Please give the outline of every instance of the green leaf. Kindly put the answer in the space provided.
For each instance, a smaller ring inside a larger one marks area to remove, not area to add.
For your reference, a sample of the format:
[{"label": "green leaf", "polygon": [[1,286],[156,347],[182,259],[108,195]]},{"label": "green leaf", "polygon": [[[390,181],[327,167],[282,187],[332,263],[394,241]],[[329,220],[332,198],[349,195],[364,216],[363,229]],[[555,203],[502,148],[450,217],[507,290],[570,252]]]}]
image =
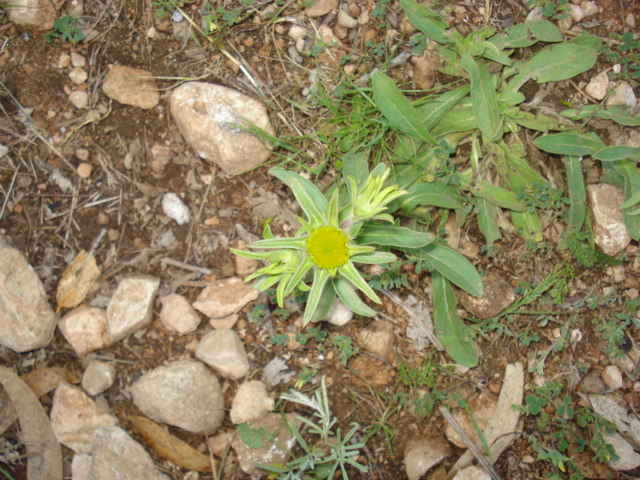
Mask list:
[{"label": "green leaf", "polygon": [[249,245],[250,248],[275,249],[287,248],[298,249],[306,249],[306,239],[297,237],[280,238],[274,238],[258,240],[254,242]]},{"label": "green leaf", "polygon": [[358,254],[351,257],[350,260],[357,263],[370,264],[381,264],[390,263],[398,259],[395,255],[389,252],[369,252],[371,253]]},{"label": "green leaf", "polygon": [[273,439],[273,434],[268,431],[264,428],[255,429],[251,427],[246,423],[240,423],[237,427],[237,431],[241,440],[245,443],[245,445],[252,449],[258,449],[263,448],[263,441],[268,439],[268,441]]},{"label": "green leaf", "polygon": [[483,286],[481,277],[473,265],[464,256],[448,247],[437,243],[433,243],[409,253],[425,261],[429,269],[440,273],[456,285],[474,296],[481,297],[483,294]]},{"label": "green leaf", "polygon": [[461,132],[465,132],[479,129],[478,121],[475,116],[474,109],[470,98],[464,98],[459,104],[454,106],[431,130],[433,135],[438,138],[452,133]]},{"label": "green leaf", "polygon": [[373,98],[378,108],[390,123],[404,133],[422,141],[432,144],[436,144],[435,140],[423,125],[415,109],[411,103],[394,84],[393,80],[383,73],[379,71],[373,75]]},{"label": "green leaf", "polygon": [[303,324],[306,325],[310,322],[314,315],[323,295],[327,295],[329,292],[325,293],[325,285],[330,276],[329,270],[317,268],[314,271],[313,283],[309,295],[303,317]]},{"label": "green leaf", "polygon": [[632,207],[639,203],[640,203],[640,191],[638,191],[619,206],[622,209],[627,209]]},{"label": "green leaf", "polygon": [[502,137],[502,117],[499,110],[497,102],[496,93],[491,76],[483,63],[477,62],[468,54],[462,55],[462,68],[469,74],[471,82],[470,92],[475,116],[479,127],[483,134],[489,139],[495,141]]},{"label": "green leaf", "polygon": [[345,179],[350,176],[354,178],[358,186],[362,186],[366,182],[369,172],[367,154],[364,152],[349,152],[342,157],[342,174]]},{"label": "green leaf", "polygon": [[629,159],[636,161],[640,160],[640,147],[620,146],[610,146],[597,151],[592,154],[592,158],[602,161],[617,161]]},{"label": "green leaf", "polygon": [[561,155],[569,155],[578,156],[589,155],[601,149],[605,146],[598,136],[592,133],[587,134],[567,133],[559,133],[555,134],[545,135],[534,140],[534,144],[540,149],[550,153]]},{"label": "green leaf", "polygon": [[423,126],[429,131],[457,104],[469,93],[470,89],[469,85],[463,85],[447,92],[439,96],[434,99],[430,99],[425,102],[416,102],[415,107],[422,121]]},{"label": "green leaf", "polygon": [[404,227],[394,226],[372,225],[364,225],[357,238],[356,242],[361,245],[379,245],[403,248],[420,248],[432,242],[435,238],[432,234],[418,231]]},{"label": "green leaf", "polygon": [[355,267],[352,262],[348,261],[344,266],[340,267],[340,272],[343,277],[350,281],[353,285],[359,289],[372,300],[377,303],[381,303],[380,299],[374,291],[366,282],[363,278],[360,273]]},{"label": "green leaf", "polygon": [[[601,180],[604,183],[609,183],[619,187],[623,192],[627,200],[631,199],[635,199],[640,192],[640,173],[635,162],[628,160],[623,160],[616,162],[606,162],[602,163],[603,172],[604,174]],[[632,239],[637,241],[640,240],[640,215],[633,215],[629,212],[623,211],[624,218],[627,229]]]},{"label": "green leaf", "polygon": [[473,188],[473,192],[475,196],[482,198],[498,206],[514,211],[526,211],[528,207],[522,200],[518,199],[517,195],[514,193],[501,187],[493,185],[485,181],[483,181]]},{"label": "green leaf", "polygon": [[418,4],[415,0],[401,0],[401,6],[405,11],[407,18],[411,24],[424,33],[430,38],[440,43],[447,44],[452,43],[452,39],[448,36],[446,31],[449,25],[441,19],[437,13],[423,5]]},{"label": "green leaf", "polygon": [[630,106],[617,105],[613,105],[606,111],[602,105],[586,105],[576,109],[570,109],[560,112],[561,115],[572,120],[580,120],[593,117],[599,118],[607,120],[611,120],[622,125],[635,127],[640,126],[640,114],[634,114],[634,110]]},{"label": "green leaf", "polygon": [[524,211],[526,212],[511,212],[511,221],[519,236],[528,241],[538,242],[542,242],[543,238],[542,233],[542,225],[537,212]]},{"label": "green leaf", "polygon": [[546,47],[540,50],[529,59],[516,67],[518,73],[511,79],[505,89],[507,91],[517,91],[529,80],[533,79],[540,83],[564,80],[574,77],[592,68],[597,60],[598,50],[574,43],[563,43]]},{"label": "green leaf", "polygon": [[457,315],[456,310],[456,302],[453,290],[446,278],[437,272],[432,273],[433,310],[435,334],[449,356],[457,363],[463,366],[471,368],[478,364],[478,355],[474,343],[465,338],[465,329],[464,325]]},{"label": "green leaf", "polygon": [[517,108],[517,114],[507,113],[507,115],[515,121],[515,123],[525,128],[547,133],[550,130],[560,131],[575,128],[568,125],[566,121],[564,123],[543,114],[527,112]]},{"label": "green leaf", "polygon": [[522,23],[509,28],[504,33],[492,37],[489,41],[501,49],[512,48],[523,48],[533,45],[539,41],[550,42],[559,42],[563,40],[562,34],[554,24],[547,20],[541,20]]},{"label": "green leaf", "polygon": [[475,202],[478,215],[478,225],[483,235],[488,246],[494,245],[492,244],[501,238],[501,233],[498,224],[498,207],[494,204],[480,197],[476,197]]},{"label": "green leaf", "polygon": [[568,156],[565,158],[567,175],[568,191],[570,201],[567,228],[569,232],[580,232],[584,224],[587,211],[587,207],[584,180],[580,158],[576,156]]},{"label": "green leaf", "polygon": [[442,208],[457,209],[463,206],[461,197],[456,188],[442,181],[436,181],[416,184],[407,189],[408,193],[400,199],[400,207],[405,214],[409,213],[417,206],[421,205],[434,206]]},{"label": "green leaf", "polygon": [[323,213],[327,205],[327,200],[317,187],[307,180],[296,173],[291,171],[287,171],[281,168],[272,168],[269,172],[278,178],[290,187],[295,197],[312,225],[322,223],[324,217]]},{"label": "green leaf", "polygon": [[362,301],[353,287],[350,282],[342,278],[333,279],[334,289],[344,304],[355,313],[364,316],[376,316],[376,311],[371,308]]}]

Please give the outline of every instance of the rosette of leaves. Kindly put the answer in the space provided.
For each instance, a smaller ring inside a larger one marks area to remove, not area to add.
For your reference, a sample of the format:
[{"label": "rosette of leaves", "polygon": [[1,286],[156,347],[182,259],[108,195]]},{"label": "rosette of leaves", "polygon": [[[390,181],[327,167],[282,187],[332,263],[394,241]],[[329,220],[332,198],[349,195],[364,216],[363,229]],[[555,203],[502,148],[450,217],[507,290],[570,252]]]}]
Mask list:
[{"label": "rosette of leaves", "polygon": [[384,213],[387,204],[406,193],[395,186],[384,186],[390,171],[382,163],[361,182],[352,176],[346,177],[346,182],[325,195],[314,185],[299,174],[276,167],[269,172],[288,184],[301,207],[303,216],[298,218],[301,226],[293,237],[285,238],[274,237],[269,227],[265,227],[264,238],[249,245],[250,251],[232,250],[236,255],[265,261],[267,265],[245,279],[253,282],[256,288],[262,291],[277,285],[276,292],[277,304],[282,307],[284,298],[298,291],[309,291],[303,319],[306,324],[325,315],[337,296],[355,313],[372,317],[376,312],[358,296],[357,290],[374,302],[380,303],[380,298],[365,280],[355,265],[370,264],[387,264],[396,260],[396,256],[387,250],[393,247],[419,248],[432,242],[434,237],[430,234],[398,226],[391,215]]}]

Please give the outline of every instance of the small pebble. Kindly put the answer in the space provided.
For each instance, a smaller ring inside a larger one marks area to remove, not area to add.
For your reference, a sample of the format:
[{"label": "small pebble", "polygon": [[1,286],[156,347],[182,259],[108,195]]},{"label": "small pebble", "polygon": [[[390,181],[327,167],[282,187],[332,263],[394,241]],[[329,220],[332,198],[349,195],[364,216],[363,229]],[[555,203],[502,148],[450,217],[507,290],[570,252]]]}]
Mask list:
[{"label": "small pebble", "polygon": [[86,179],[90,177],[92,171],[92,167],[90,164],[86,163],[82,163],[78,165],[77,170],[78,175],[82,178]]},{"label": "small pebble", "polygon": [[610,365],[605,368],[601,374],[602,382],[611,390],[616,390],[620,389],[623,385],[623,378],[621,370],[615,365]]},{"label": "small pebble", "polygon": [[337,17],[337,23],[341,26],[349,29],[354,28],[358,25],[358,21],[355,19],[351,17],[345,12],[343,10],[339,10]]},{"label": "small pebble", "polygon": [[85,82],[86,81],[88,76],[86,71],[84,69],[80,68],[73,68],[69,74],[69,77],[73,83],[77,84],[81,84]]},{"label": "small pebble", "polygon": [[179,10],[174,10],[171,15],[171,20],[176,23],[182,22],[184,20],[184,16],[182,14]]},{"label": "small pebble", "polygon": [[71,61],[71,56],[65,53],[62,53],[59,58],[58,61],[58,68],[61,69],[65,68],[70,65]]},{"label": "small pebble", "polygon": [[307,35],[307,31],[305,28],[298,25],[293,25],[289,30],[288,34],[290,38],[291,38],[295,41],[299,40],[300,39],[304,39]]},{"label": "small pebble", "polygon": [[83,148],[79,148],[75,150],[75,154],[78,159],[84,162],[88,160],[90,154],[88,150]]},{"label": "small pebble", "polygon": [[164,195],[162,199],[162,208],[165,215],[179,224],[182,225],[189,222],[190,218],[190,212],[188,208],[180,198],[179,196],[172,192],[169,192]]},{"label": "small pebble", "polygon": [[81,68],[86,66],[86,61],[85,57],[75,52],[72,52],[70,56],[72,66],[77,68]]},{"label": "small pebble", "polygon": [[82,90],[77,90],[69,93],[69,100],[76,108],[81,109],[86,109],[88,106],[88,100],[89,100],[87,92]]}]

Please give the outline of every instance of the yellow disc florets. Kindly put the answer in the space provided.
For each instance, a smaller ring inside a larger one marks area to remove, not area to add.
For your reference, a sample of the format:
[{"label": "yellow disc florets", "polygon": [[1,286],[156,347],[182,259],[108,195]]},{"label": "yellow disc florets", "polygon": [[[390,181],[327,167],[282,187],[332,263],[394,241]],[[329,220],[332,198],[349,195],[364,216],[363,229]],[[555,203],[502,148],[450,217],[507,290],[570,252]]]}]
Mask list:
[{"label": "yellow disc florets", "polygon": [[347,237],[340,229],[333,227],[321,227],[312,231],[307,241],[307,252],[310,256],[314,264],[321,268],[330,269],[341,267],[348,261],[349,257],[347,247]]}]

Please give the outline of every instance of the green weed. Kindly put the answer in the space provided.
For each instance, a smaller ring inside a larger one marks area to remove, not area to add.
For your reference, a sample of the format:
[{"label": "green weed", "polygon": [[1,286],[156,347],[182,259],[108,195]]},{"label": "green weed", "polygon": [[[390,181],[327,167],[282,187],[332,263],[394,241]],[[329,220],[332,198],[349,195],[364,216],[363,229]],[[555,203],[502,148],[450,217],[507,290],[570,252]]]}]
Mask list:
[{"label": "green weed", "polygon": [[83,32],[79,27],[77,18],[70,16],[65,16],[54,20],[53,29],[45,34],[45,40],[48,44],[55,38],[59,38],[63,41],[68,42],[74,45],[80,42],[85,36]]}]

